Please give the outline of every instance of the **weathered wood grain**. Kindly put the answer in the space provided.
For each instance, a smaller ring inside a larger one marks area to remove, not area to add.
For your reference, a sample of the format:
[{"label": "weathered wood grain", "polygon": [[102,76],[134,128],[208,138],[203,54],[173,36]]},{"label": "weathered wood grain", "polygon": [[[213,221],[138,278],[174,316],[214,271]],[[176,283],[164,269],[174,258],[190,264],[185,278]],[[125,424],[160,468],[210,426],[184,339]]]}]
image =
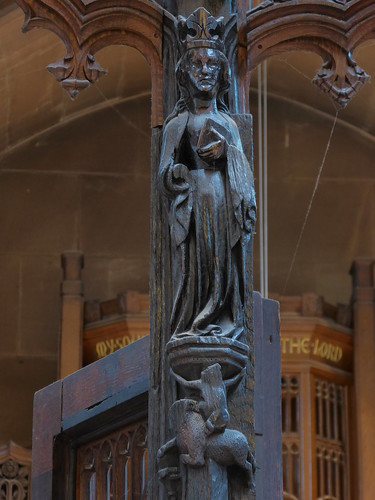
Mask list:
[{"label": "weathered wood grain", "polygon": [[33,428],[33,442],[31,492],[31,500],[56,500],[52,498],[53,477],[53,466],[54,460],[53,453],[54,439],[61,431],[61,412],[62,382],[58,381],[53,384],[37,392],[34,399]]}]

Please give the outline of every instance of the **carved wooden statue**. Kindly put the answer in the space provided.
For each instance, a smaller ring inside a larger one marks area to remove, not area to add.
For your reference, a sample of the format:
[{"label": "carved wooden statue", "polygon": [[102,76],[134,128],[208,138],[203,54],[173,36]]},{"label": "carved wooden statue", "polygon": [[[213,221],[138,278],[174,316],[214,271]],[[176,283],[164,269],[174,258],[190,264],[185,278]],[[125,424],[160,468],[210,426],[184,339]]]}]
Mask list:
[{"label": "carved wooden statue", "polygon": [[199,8],[184,22],[180,17],[179,32],[183,53],[176,70],[181,96],[172,113],[165,122],[160,168],[160,185],[164,193],[170,200],[169,215],[172,246],[174,299],[171,326],[174,338],[189,336],[220,336],[237,339],[243,331],[243,293],[244,289],[243,256],[254,225],[256,207],[252,172],[243,151],[237,126],[230,116],[224,101],[224,96],[230,85],[229,64],[223,52],[223,20],[216,21],[204,8]]},{"label": "carved wooden statue", "polygon": [[[252,488],[255,465],[245,434],[230,428],[226,388],[234,380],[237,384],[244,375],[249,349],[243,338],[245,328],[244,313],[246,286],[246,257],[255,221],[256,207],[253,174],[243,150],[237,125],[230,116],[224,98],[230,84],[229,64],[224,52],[224,32],[223,19],[215,19],[201,6],[186,19],[179,17],[178,31],[182,55],[177,65],[176,74],[181,96],[164,126],[159,176],[161,194],[166,197],[170,231],[173,289],[173,303],[170,321],[171,338],[166,347],[171,368],[178,383],[177,400],[169,410],[171,431],[175,436],[159,449],[159,460],[172,453],[172,462],[162,465],[159,473],[165,482],[171,478],[182,477],[175,493],[178,497],[196,499],[197,482],[192,468],[206,467],[208,483],[216,483],[218,498],[228,498],[227,467],[232,466],[244,470],[247,487]],[[208,471],[208,461],[213,461],[214,470]]]}]

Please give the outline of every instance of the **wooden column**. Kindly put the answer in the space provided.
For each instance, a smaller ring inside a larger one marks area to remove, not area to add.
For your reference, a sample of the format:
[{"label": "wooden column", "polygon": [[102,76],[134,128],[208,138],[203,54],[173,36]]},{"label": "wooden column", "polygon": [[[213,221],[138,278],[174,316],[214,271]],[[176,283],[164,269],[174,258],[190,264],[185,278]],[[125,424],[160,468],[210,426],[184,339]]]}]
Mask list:
[{"label": "wooden column", "polygon": [[61,287],[61,298],[62,302],[61,325],[60,356],[58,378],[62,378],[78,370],[82,365],[82,351],[83,311],[83,283],[81,279],[81,273],[84,263],[83,254],[80,252],[67,252],[62,255],[63,280]]},{"label": "wooden column", "polygon": [[[165,498],[172,484],[174,468],[177,476],[184,471],[183,466],[178,470],[178,459],[173,469],[172,458],[166,454],[172,448],[175,432],[170,428],[168,416],[171,406],[179,414],[179,404],[191,404],[200,397],[198,393],[182,398],[182,388],[174,383],[169,364],[180,346],[169,343],[172,334],[170,320],[173,300],[172,293],[174,277],[172,271],[173,254],[170,243],[172,236],[164,208],[167,203],[159,191],[156,176],[159,168],[158,157],[159,135],[152,150],[153,192],[153,205],[152,243],[150,308],[151,312],[151,373],[149,403],[149,473],[148,498]],[[252,164],[252,122],[244,103],[239,104],[238,88],[244,89],[247,85],[239,81],[237,57],[237,8],[234,3],[225,1],[199,3],[193,0],[163,1],[162,5],[170,14],[188,17],[200,5],[207,8],[213,17],[224,16],[225,53],[228,58],[232,76],[228,99],[230,111],[241,136],[244,155]],[[239,439],[247,439],[249,447],[254,453],[254,417],[253,413],[254,361],[252,281],[252,242],[249,238],[246,260],[242,263],[245,276],[245,302],[244,306],[245,326],[244,341],[250,354],[245,363],[247,372],[238,389],[230,392],[224,397],[224,391],[219,392],[227,401],[230,423],[223,435],[234,436]],[[186,498],[196,499],[199,491],[202,498],[218,498],[216,487],[220,484],[220,498],[253,498],[250,487],[246,487],[240,473],[237,485],[231,476],[228,488],[225,469],[211,463],[208,456],[204,467],[190,467],[186,476]],[[164,17],[163,57],[164,75],[163,90],[164,118],[170,114],[177,100],[175,71],[177,62],[184,50],[178,47],[175,35],[171,37],[172,30],[171,21]],[[215,359],[211,364],[207,361],[203,364],[202,379],[217,376],[214,372]],[[193,380],[185,381],[186,388],[192,383],[199,385],[201,372],[193,375]],[[267,437],[262,442],[267,463],[270,442]],[[266,412],[268,419],[278,418],[280,413]],[[178,150],[181,138],[174,138],[174,149]],[[201,345],[206,344],[206,338],[216,340],[213,335],[201,338]],[[276,376],[276,385],[279,396],[280,371]],[[243,5],[241,23],[245,24],[246,10]],[[168,473],[168,482],[164,481],[162,486],[159,478]],[[156,457],[158,450],[163,462],[157,464]],[[246,47],[244,28],[242,48]],[[178,154],[179,162],[184,163],[182,154]],[[222,436],[219,432],[213,433],[214,438]],[[191,358],[198,359],[200,352]],[[264,475],[265,488],[268,477]],[[228,460],[228,465],[237,465]],[[226,362],[222,361],[223,372]],[[163,137],[164,146],[168,141]],[[166,352],[167,343],[171,348]],[[241,61],[246,64],[246,56]],[[269,493],[273,487],[265,489]],[[180,368],[175,364],[174,371]],[[267,397],[266,408],[270,402]],[[281,458],[277,449],[279,463]],[[187,295],[184,300],[190,301]],[[164,159],[161,163],[164,169]]]},{"label": "wooden column", "polygon": [[256,500],[281,500],[282,496],[281,424],[280,347],[280,329],[279,306],[278,302],[262,298],[259,292],[253,292],[253,298],[255,375],[254,380],[254,413],[255,447],[256,460],[258,469],[256,473]]},{"label": "wooden column", "polygon": [[351,271],[353,282],[354,328],[355,332],[354,343],[354,363],[356,406],[357,432],[358,445],[357,449],[358,459],[358,487],[357,496],[358,500],[373,500],[375,488],[375,405],[374,397],[375,391],[375,261],[370,259],[359,259],[354,262]]}]

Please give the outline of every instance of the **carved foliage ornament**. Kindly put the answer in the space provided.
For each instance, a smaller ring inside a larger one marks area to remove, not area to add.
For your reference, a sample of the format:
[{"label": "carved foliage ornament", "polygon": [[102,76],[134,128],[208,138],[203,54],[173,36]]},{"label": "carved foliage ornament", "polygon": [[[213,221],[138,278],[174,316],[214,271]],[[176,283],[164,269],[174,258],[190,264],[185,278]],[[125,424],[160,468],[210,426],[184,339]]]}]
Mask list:
[{"label": "carved foliage ornament", "polygon": [[95,83],[101,75],[107,74],[107,71],[100,66],[95,60],[94,55],[88,54],[79,61],[77,59],[73,54],[71,54],[58,61],[47,66],[47,68],[55,77],[58,82],[61,82],[63,88],[68,91],[72,99],[76,98],[80,91],[88,87],[91,83]]},{"label": "carved foliage ornament", "polygon": [[352,56],[353,51],[363,42],[375,35],[375,3],[371,0],[318,0],[314,2],[306,0],[295,0],[275,1],[267,0],[247,14],[247,42],[249,65],[250,69],[255,68],[260,62],[273,55],[292,50],[307,50],[315,52],[322,57],[324,62],[313,81],[321,90],[328,93],[338,107],[345,107],[352,98],[369,79],[365,71],[357,65]]},{"label": "carved foliage ornament", "polygon": [[28,494],[29,476],[29,467],[17,463],[12,458],[8,458],[6,461],[0,464],[0,496],[1,500],[25,500]]},{"label": "carved foliage ornament", "polygon": [[351,99],[362,87],[370,78],[363,69],[360,68],[353,59],[350,52],[339,50],[337,57],[328,56],[322,67],[317,73],[312,82],[319,87],[322,91],[327,92],[338,106],[344,108]]},{"label": "carved foliage ornament", "polygon": [[25,13],[24,32],[36,27],[46,28],[58,35],[66,47],[67,54],[60,60],[49,65],[48,69],[68,92],[73,99],[77,96],[79,92],[98,80],[100,76],[108,73],[95,60],[94,55],[101,49],[111,45],[120,44],[128,45],[138,49],[149,63],[153,76],[153,125],[161,124],[162,118],[162,110],[157,97],[161,93],[162,70],[162,33],[163,11],[156,3],[145,0],[114,0],[110,2],[106,0],[48,0],[15,0]]},{"label": "carved foliage ornament", "polygon": [[[323,91],[328,91],[330,96],[341,106],[345,106],[367,80],[365,72],[356,65],[351,55],[356,47],[375,33],[375,3],[371,0],[266,0],[247,13],[247,53],[250,70],[266,58],[281,51],[302,49],[297,39],[305,39],[304,49],[315,51],[321,55],[328,43],[333,43],[341,49],[336,52],[340,62],[333,53],[330,58],[324,57],[324,65],[317,75],[315,81]],[[48,66],[49,70],[70,94],[72,98],[107,72],[94,60],[94,54],[101,48],[113,44],[124,43],[138,48],[150,63],[154,77],[161,82],[161,37],[163,17],[170,20],[172,16],[155,2],[143,0],[114,0],[109,7],[107,0],[51,0],[47,3],[43,0],[15,0],[26,13],[24,30],[28,30],[35,26],[44,27],[56,33],[67,47],[67,55],[61,60]],[[223,21],[210,18],[205,26],[195,19],[190,19],[183,35],[189,44],[190,31],[202,25],[202,33],[211,33],[210,38],[218,37]],[[161,124],[162,111],[158,109],[158,117],[154,117],[153,122]],[[154,97],[160,96],[160,89],[154,89]],[[157,58],[160,66],[157,71],[154,62]],[[341,59],[348,61],[344,69]],[[346,56],[342,57],[340,50],[345,52]],[[336,76],[334,68],[340,68]],[[334,83],[337,75],[340,83]]]}]

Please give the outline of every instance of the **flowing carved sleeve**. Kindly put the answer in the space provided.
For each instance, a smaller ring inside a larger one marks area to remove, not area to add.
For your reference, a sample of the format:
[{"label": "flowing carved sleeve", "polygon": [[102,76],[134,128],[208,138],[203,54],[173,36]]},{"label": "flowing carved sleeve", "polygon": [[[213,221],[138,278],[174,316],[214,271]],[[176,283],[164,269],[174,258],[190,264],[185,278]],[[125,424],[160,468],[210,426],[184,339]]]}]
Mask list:
[{"label": "flowing carved sleeve", "polygon": [[[238,130],[236,125],[233,121],[231,129],[232,131],[232,141],[228,144],[227,153],[227,162],[228,176],[233,207],[235,217],[241,229],[247,232],[252,232],[255,223],[256,211],[256,203],[254,185],[254,179],[252,170],[243,150]],[[235,241],[231,241],[232,248],[237,241],[239,235],[234,232],[233,237]]]},{"label": "flowing carved sleeve", "polygon": [[[178,246],[186,239],[189,231],[192,208],[192,185],[190,175],[187,167],[180,163],[175,163],[178,156],[181,140],[185,130],[188,118],[187,112],[177,116],[167,123],[163,131],[163,135],[160,166],[159,173],[159,185],[163,193],[171,200],[169,208],[169,216],[171,235],[175,240]],[[178,168],[178,176],[176,174]]]}]

